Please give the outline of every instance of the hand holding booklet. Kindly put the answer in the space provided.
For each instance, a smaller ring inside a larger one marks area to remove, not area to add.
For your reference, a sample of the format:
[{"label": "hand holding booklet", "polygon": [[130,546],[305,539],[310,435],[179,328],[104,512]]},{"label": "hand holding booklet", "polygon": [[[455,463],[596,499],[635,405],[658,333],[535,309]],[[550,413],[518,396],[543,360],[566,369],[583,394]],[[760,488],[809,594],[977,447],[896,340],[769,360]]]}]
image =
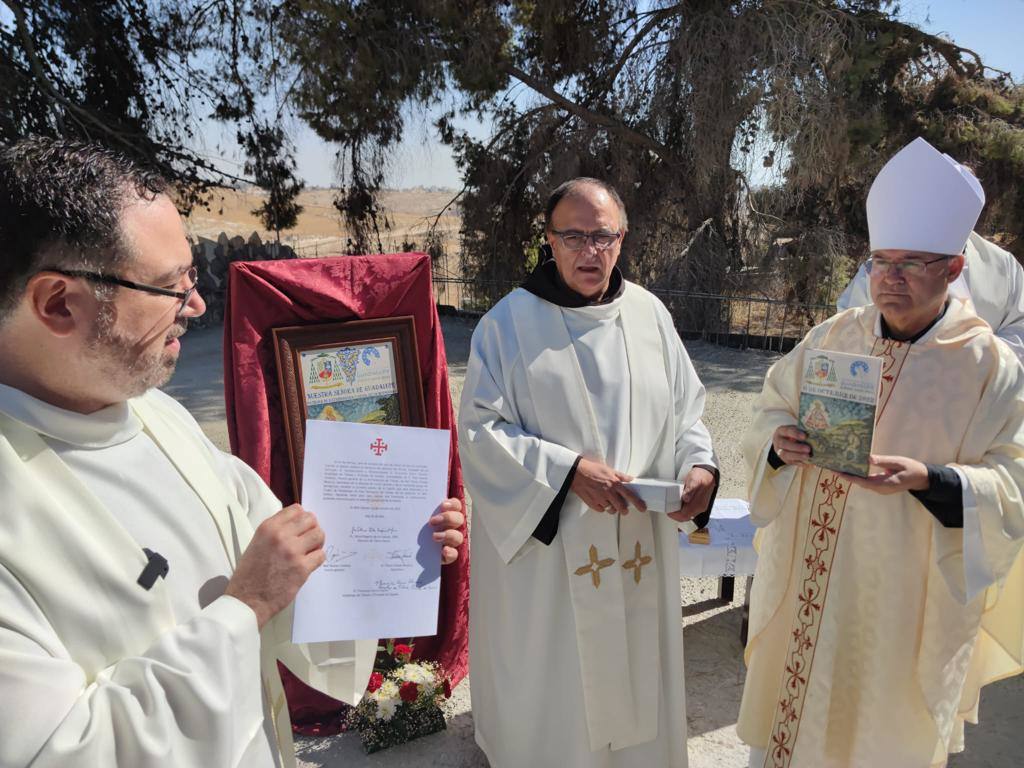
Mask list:
[{"label": "hand holding booklet", "polygon": [[441,545],[433,541],[429,519],[446,497],[451,433],[443,430],[331,421],[307,420],[303,474],[303,506],[315,514],[326,535],[324,564],[313,572],[295,599],[293,642],[313,642],[391,637],[436,635],[440,587]]},{"label": "hand holding booklet", "polygon": [[807,442],[811,447],[810,463],[820,467],[863,477],[868,475],[882,365],[882,358],[824,350],[808,350],[806,367],[800,392],[799,426],[807,435]]}]

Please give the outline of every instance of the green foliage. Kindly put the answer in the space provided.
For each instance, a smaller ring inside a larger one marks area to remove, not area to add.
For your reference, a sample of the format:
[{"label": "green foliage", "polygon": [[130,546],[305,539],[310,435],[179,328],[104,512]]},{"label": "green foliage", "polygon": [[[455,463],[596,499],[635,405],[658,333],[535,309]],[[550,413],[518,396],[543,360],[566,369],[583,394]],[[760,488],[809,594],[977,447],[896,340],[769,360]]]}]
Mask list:
[{"label": "green foliage", "polygon": [[244,55],[245,44],[237,39],[221,48],[222,40],[231,38],[242,11],[238,4],[225,1],[177,3],[146,0],[95,0],[85,3],[68,0],[40,0],[29,3],[0,0],[0,142],[8,143],[33,133],[99,141],[179,183],[179,205],[184,211],[203,200],[203,191],[230,178],[193,147],[198,143],[196,112],[208,109],[231,119],[251,118],[252,99],[239,99],[239,93],[252,95],[240,70],[228,61]]},{"label": "green foliage", "polygon": [[[624,243],[622,263],[630,275],[653,285],[713,292],[740,290],[743,265],[754,263],[783,235],[798,243],[787,250],[788,294],[815,301],[825,272],[847,271],[864,253],[866,230],[863,205],[869,183],[885,159],[918,134],[976,170],[989,197],[981,229],[1005,232],[1024,256],[1024,91],[1006,75],[986,68],[976,53],[898,20],[893,3],[882,0],[545,0],[307,0],[285,3],[274,0],[101,0],[87,4],[58,0],[24,4],[0,0],[14,21],[0,21],[0,141],[35,132],[95,137],[157,165],[192,188],[223,178],[192,150],[190,113],[199,105],[241,129],[251,172],[268,192],[273,229],[286,228],[298,188],[280,115],[291,112],[338,149],[341,189],[335,205],[348,228],[353,253],[378,249],[390,222],[377,201],[390,152],[402,138],[410,111],[448,107],[435,127],[456,154],[466,186],[461,196],[463,269],[478,291],[502,291],[534,265],[542,235],[539,215],[548,192],[567,177],[593,174],[616,184],[629,209],[631,230]],[[775,193],[761,201],[750,185],[751,165],[758,159],[776,172]],[[481,116],[495,127],[483,142],[455,128],[464,116]],[[817,255],[821,233],[840,233],[845,246]],[[432,257],[443,255],[443,242],[435,233],[426,239]]]},{"label": "green foliage", "polygon": [[383,412],[383,417],[380,423],[393,425],[402,423],[400,405],[397,395],[390,396],[378,399],[378,405]]},{"label": "green foliage", "polygon": [[239,133],[239,141],[249,159],[244,164],[244,173],[252,175],[257,185],[267,192],[267,197],[261,206],[253,211],[267,229],[275,232],[279,241],[281,231],[295,227],[303,207],[297,203],[296,199],[304,187],[304,183],[295,178],[295,160],[288,151],[286,135],[281,127],[255,123],[250,133]]}]

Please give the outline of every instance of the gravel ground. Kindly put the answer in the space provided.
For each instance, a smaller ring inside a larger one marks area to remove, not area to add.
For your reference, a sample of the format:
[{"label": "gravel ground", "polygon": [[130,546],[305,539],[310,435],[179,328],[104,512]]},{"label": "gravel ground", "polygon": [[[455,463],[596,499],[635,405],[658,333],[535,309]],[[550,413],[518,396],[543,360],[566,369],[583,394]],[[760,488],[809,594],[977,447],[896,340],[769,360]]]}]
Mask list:
[{"label": "gravel ground", "polygon": [[[746,586],[737,581],[735,599],[730,607],[713,604],[718,588],[716,579],[682,579],[680,585],[686,666],[690,768],[746,768],[747,752],[736,736],[735,727],[745,673],[739,636],[741,607]],[[708,391],[704,420],[712,435],[722,470],[721,497],[746,497],[739,444],[765,373],[777,356],[757,351],[729,349],[698,341],[685,344]],[[472,710],[467,678],[455,690],[447,706],[448,730],[371,756],[364,755],[355,735],[320,738],[299,738],[297,745],[300,768],[359,768],[377,766],[392,768],[487,768],[487,762],[473,740]],[[950,760],[950,768],[1007,768],[1020,765],[1024,739],[1024,678],[1016,677],[987,687],[982,696],[981,725],[967,729],[967,752]],[[182,363],[166,390],[188,406],[213,442],[228,451],[224,411],[220,328],[190,332],[183,342]],[[451,387],[456,406],[462,389],[473,321],[445,316],[443,324]]]}]

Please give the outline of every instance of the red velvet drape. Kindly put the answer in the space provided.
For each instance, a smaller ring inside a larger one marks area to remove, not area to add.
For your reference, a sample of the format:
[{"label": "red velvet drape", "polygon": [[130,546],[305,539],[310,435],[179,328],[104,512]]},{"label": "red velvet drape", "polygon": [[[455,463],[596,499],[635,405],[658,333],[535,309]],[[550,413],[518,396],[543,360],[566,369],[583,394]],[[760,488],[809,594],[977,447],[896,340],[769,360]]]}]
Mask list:
[{"label": "red velvet drape", "polygon": [[[432,291],[430,261],[426,254],[389,254],[381,255],[232,263],[229,270],[228,299],[224,327],[224,370],[227,423],[232,451],[256,470],[285,505],[296,501],[291,485],[271,329],[275,327],[410,315],[414,316],[427,426],[451,430],[449,495],[464,500],[464,495],[442,333]],[[415,639],[416,657],[439,661],[457,683],[467,673],[469,564],[468,547],[464,547],[456,564],[443,568],[437,636]],[[299,732],[326,734],[339,731],[343,704],[312,689],[283,669],[283,677],[293,722]]]}]

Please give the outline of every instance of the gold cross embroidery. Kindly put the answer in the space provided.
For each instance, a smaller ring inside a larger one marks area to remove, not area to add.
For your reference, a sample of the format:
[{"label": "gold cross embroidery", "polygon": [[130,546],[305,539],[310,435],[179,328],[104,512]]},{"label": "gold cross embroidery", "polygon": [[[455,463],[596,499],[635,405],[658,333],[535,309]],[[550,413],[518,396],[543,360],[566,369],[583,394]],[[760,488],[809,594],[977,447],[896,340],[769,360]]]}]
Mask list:
[{"label": "gold cross embroidery", "polygon": [[642,568],[652,562],[652,557],[647,555],[642,555],[641,545],[638,540],[635,546],[635,552],[634,559],[630,560],[623,564],[623,569],[632,569],[635,581],[638,585],[641,580],[641,574]]},{"label": "gold cross embroidery", "polygon": [[599,559],[597,549],[595,545],[591,545],[589,549],[589,563],[575,570],[575,575],[591,575],[593,585],[596,589],[600,587],[600,570],[612,565],[615,561],[614,558]]}]

